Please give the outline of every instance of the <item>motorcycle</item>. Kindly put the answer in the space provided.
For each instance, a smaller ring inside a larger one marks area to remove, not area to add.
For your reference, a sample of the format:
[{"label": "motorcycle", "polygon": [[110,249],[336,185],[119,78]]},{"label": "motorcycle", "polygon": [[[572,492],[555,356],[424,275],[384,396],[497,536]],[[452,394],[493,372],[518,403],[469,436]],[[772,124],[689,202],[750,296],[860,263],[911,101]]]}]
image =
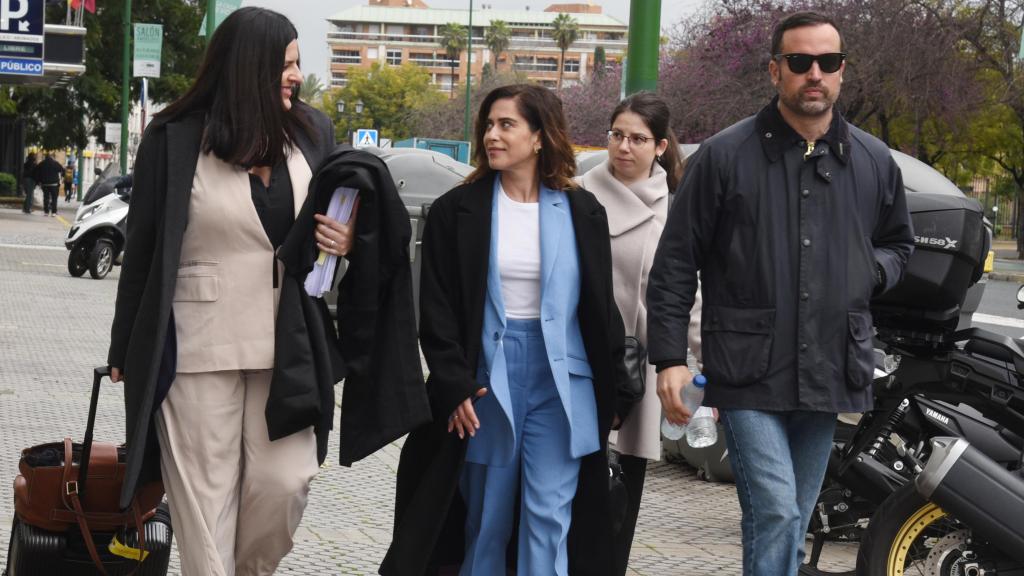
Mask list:
[{"label": "motorcycle", "polygon": [[[875,382],[876,407],[864,415],[847,440],[834,446],[824,484],[811,523],[812,547],[808,562],[799,571],[806,576],[833,574],[895,574],[899,572],[863,572],[876,559],[867,551],[875,549],[880,533],[892,525],[884,519],[902,510],[915,480],[931,459],[934,438],[951,436],[965,439],[1002,469],[1020,468],[1024,444],[1024,414],[1019,419],[1007,406],[1007,399],[1024,393],[1020,380],[1024,370],[1024,354],[1011,339],[974,328],[953,334],[951,340],[963,346],[922,348],[899,342],[898,338],[888,347],[884,367]],[[830,542],[860,543],[858,570],[831,571],[819,565],[825,545]],[[1019,354],[1021,365],[1007,370],[1005,363]],[[1017,382],[993,391],[990,382]]]},{"label": "motorcycle", "polygon": [[111,192],[97,197],[79,207],[73,224],[65,240],[65,246],[69,250],[68,271],[73,277],[81,277],[87,270],[93,279],[102,279],[109,273],[115,264],[119,264],[125,241],[127,216],[131,191],[130,180],[119,179],[112,184],[123,183],[121,187],[111,186]]},{"label": "motorcycle", "polygon": [[[942,576],[1024,576],[1024,387],[1024,350],[1012,339],[974,328],[954,336],[965,345],[952,351],[940,374],[947,385],[948,393],[977,408],[997,435],[974,435],[966,430],[931,439],[915,479],[897,488],[875,511],[861,541],[857,562],[857,574],[865,576],[915,574]],[[935,413],[934,418],[948,418],[947,413]]]}]

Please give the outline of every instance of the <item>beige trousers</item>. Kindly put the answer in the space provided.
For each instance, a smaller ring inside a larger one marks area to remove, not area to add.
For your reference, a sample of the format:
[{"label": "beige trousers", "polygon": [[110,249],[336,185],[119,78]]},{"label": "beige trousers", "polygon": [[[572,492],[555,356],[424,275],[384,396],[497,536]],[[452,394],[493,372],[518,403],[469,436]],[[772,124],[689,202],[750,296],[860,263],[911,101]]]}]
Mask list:
[{"label": "beige trousers", "polygon": [[269,441],[265,412],[272,370],[179,373],[155,418],[161,453],[161,468],[180,557],[182,576],[270,576],[293,545],[292,539],[305,509],[310,484],[318,469],[315,438],[312,427],[277,441]]}]

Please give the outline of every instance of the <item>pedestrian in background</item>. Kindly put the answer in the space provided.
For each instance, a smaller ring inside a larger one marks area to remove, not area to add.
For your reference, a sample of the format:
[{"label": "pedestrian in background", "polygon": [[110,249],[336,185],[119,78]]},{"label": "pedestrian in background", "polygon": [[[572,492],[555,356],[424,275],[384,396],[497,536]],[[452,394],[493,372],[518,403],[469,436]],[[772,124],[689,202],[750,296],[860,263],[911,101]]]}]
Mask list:
[{"label": "pedestrian in background", "polygon": [[65,168],[63,177],[64,187],[64,198],[66,203],[70,202],[74,191],[74,184],[75,168],[73,164],[69,163]]},{"label": "pedestrian in background", "polygon": [[48,152],[42,161],[35,168],[33,174],[34,178],[43,191],[43,200],[44,216],[56,216],[59,190],[64,171],[64,167],[54,159],[52,152]]},{"label": "pedestrian in background", "polygon": [[[623,379],[623,324],[612,295],[611,256],[606,212],[590,193],[575,187],[571,179],[575,165],[561,102],[551,91],[535,85],[509,85],[490,91],[479,109],[474,139],[476,171],[432,204],[423,238],[423,263],[420,293],[420,341],[430,372],[427,386],[435,421],[414,431],[404,444],[398,473],[394,540],[379,572],[388,575],[423,575],[454,564],[462,576],[501,576],[514,563],[519,575],[611,574],[611,520],[609,516],[606,439],[614,418],[624,418],[631,407],[616,396]],[[516,560],[505,555],[513,536]],[[518,500],[519,531],[512,535]]]},{"label": "pedestrian in background", "polygon": [[35,171],[37,164],[35,152],[29,152],[26,157],[22,172],[22,190],[24,194],[24,198],[22,210],[25,214],[31,214],[34,198],[34,191],[36,186]]},{"label": "pedestrian in background", "polygon": [[826,468],[838,412],[863,412],[872,406],[871,386],[874,363],[870,299],[898,283],[915,242],[900,172],[885,144],[846,122],[835,108],[846,62],[843,41],[834,20],[814,12],[800,12],[783,19],[773,30],[769,74],[778,94],[763,110],[709,138],[691,158],[656,254],[647,291],[650,359],[658,367],[658,393],[670,421],[685,422],[691,417],[678,397],[681,387],[692,385],[686,362],[686,333],[700,271],[703,290],[702,351],[707,382],[705,404],[720,409],[742,513],[743,573],[747,576],[795,575],[804,554],[804,537]]},{"label": "pedestrian in background", "polygon": [[[667,215],[670,198],[680,181],[683,169],[677,140],[671,129],[670,111],[664,100],[650,92],[639,92],[620,102],[610,116],[608,136],[608,159],[576,179],[581,187],[592,192],[607,211],[611,238],[614,296],[624,321],[626,335],[635,337],[647,348],[647,311],[645,297],[649,273]],[[661,459],[661,407],[656,391],[656,371],[644,358],[646,391],[642,399],[618,430],[611,433],[610,442],[619,457],[629,502],[623,524],[615,539],[615,575],[625,574],[638,515],[648,461]],[[700,294],[698,290],[690,317],[689,346],[700,365]]]},{"label": "pedestrian in background", "polygon": [[[163,475],[184,576],[270,575],[291,548],[318,465],[318,439],[325,445],[327,429],[314,427],[319,413],[334,407],[300,403],[293,386],[316,384],[289,380],[296,373],[305,376],[336,360],[317,357],[325,350],[336,352],[336,332],[322,305],[319,318],[305,317],[307,333],[279,333],[278,308],[286,305],[279,286],[291,278],[275,256],[306,198],[313,169],[334,147],[332,124],[326,116],[296,99],[301,78],[296,28],[285,16],[263,8],[245,7],[233,12],[214,32],[195,81],[186,94],[156,115],[140,143],[135,165],[125,259],[120,278],[108,360],[114,380],[125,379],[128,461],[121,502],[124,507],[141,481]],[[317,214],[316,249],[341,257],[351,250],[355,218],[346,225]],[[271,417],[291,424],[290,432],[268,426]],[[304,304],[301,311],[281,309],[280,316],[313,313]],[[282,365],[281,354],[304,359]],[[293,353],[299,339],[307,354]]]}]

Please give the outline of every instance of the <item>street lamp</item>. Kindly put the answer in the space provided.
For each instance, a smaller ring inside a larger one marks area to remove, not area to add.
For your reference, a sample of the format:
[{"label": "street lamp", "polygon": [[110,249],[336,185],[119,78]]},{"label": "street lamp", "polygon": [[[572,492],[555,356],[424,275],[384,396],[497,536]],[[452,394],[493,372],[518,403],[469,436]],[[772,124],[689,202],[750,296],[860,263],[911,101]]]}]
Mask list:
[{"label": "street lamp", "polygon": [[345,103],[343,100],[339,100],[336,105],[336,109],[339,114],[344,113],[345,109]]}]

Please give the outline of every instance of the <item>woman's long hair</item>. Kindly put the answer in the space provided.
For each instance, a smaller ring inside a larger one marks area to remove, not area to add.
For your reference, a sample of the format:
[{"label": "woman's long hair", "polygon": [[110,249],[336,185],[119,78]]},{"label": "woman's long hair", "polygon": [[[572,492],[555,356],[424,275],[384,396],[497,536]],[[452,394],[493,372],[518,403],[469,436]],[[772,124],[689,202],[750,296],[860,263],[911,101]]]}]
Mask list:
[{"label": "woman's long hair", "polygon": [[206,121],[202,147],[204,153],[211,152],[223,161],[245,167],[275,165],[284,160],[299,130],[315,140],[315,134],[303,112],[293,105],[290,110],[284,110],[281,99],[281,83],[286,47],[297,38],[297,30],[285,16],[265,8],[245,7],[234,11],[218,26],[209,43],[195,81],[185,94],[155,116],[171,120],[196,112],[205,112]]},{"label": "woman's long hair", "polygon": [[656,160],[666,172],[668,189],[674,192],[682,179],[683,168],[677,139],[671,128],[670,110],[666,102],[654,93],[647,91],[641,91],[633,94],[620,102],[613,111],[610,117],[609,126],[613,125],[617,117],[624,112],[632,112],[640,116],[651,131],[658,143],[663,139],[668,139],[668,146],[663,154]]},{"label": "woman's long hair", "polygon": [[484,139],[491,107],[497,100],[509,98],[515,101],[519,114],[524,117],[532,131],[541,131],[541,147],[538,157],[538,169],[540,180],[547,187],[556,190],[567,190],[576,186],[572,181],[575,170],[575,161],[561,100],[546,88],[529,84],[515,84],[495,88],[483,100],[476,121],[473,144],[476,169],[466,178],[465,182],[472,182],[494,174],[489,165]]}]

